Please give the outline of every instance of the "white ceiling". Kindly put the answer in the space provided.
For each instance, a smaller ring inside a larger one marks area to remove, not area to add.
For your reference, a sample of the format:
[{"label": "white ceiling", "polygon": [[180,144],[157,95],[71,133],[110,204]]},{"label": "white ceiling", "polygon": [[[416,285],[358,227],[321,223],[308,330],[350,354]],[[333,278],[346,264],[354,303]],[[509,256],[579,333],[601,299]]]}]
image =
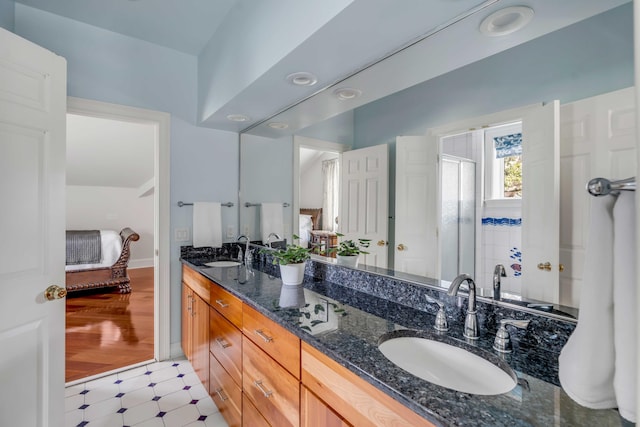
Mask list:
[{"label": "white ceiling", "polygon": [[16,2],[115,32],[133,37],[190,54],[197,55],[209,41],[228,12],[238,0],[73,0],[16,0]]},{"label": "white ceiling", "polygon": [[[290,128],[290,132],[375,99],[427,79],[465,65],[464,58],[477,60],[624,3],[628,0],[325,0],[339,11],[310,35],[296,37],[293,33],[287,48],[281,47],[273,34],[287,22],[303,22],[318,3],[293,0],[16,0],[16,2],[193,55],[199,55],[210,42],[220,48],[216,51],[233,53],[226,61],[235,64],[231,74],[246,75],[253,60],[266,52],[279,52],[270,63],[238,87],[233,75],[215,72],[226,65],[214,61],[211,65],[217,88],[235,87],[225,99],[212,99],[221,96],[219,90],[208,93],[200,88],[199,105],[216,105],[209,111],[200,111],[197,121],[203,126],[232,131],[241,131],[367,66],[421,36],[435,31],[439,39],[445,39],[445,33],[457,39],[435,44],[401,73],[388,74],[383,80],[363,73],[359,79],[349,78],[349,84],[361,84],[364,96],[356,103],[338,103],[318,97],[318,103],[306,103],[313,111],[294,109],[289,112],[297,117],[281,116],[287,120],[298,119]],[[512,36],[501,38],[483,37],[478,30],[478,22],[493,11],[511,5],[529,5],[537,12],[530,27]],[[229,28],[249,32],[256,26],[244,27],[263,17],[258,43],[239,46],[235,37],[230,37]],[[285,78],[289,73],[308,70],[318,75],[318,84],[312,87],[297,87],[287,83]],[[243,114],[252,118],[248,123],[234,123],[226,119],[228,114]],[[436,31],[460,19],[460,24],[448,26],[445,31]],[[260,134],[266,136],[277,136],[268,129]],[[198,75],[205,75],[207,70],[198,69]]]},{"label": "white ceiling", "polygon": [[155,129],[152,125],[67,114],[67,164],[66,173],[67,185],[118,187],[145,190],[148,182],[154,178],[154,153]]}]

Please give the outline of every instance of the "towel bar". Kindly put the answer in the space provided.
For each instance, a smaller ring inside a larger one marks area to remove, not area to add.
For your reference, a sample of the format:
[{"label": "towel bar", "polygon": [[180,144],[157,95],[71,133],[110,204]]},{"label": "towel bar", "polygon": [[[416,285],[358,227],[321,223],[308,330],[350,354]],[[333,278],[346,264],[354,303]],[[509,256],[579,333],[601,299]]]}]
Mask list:
[{"label": "towel bar", "polygon": [[[247,202],[243,205],[246,207],[252,207],[259,206],[262,204],[260,203],[253,203]],[[289,203],[285,202],[283,203],[283,207],[289,207],[290,205]]]},{"label": "towel bar", "polygon": [[[180,201],[178,201],[177,204],[180,207],[193,205],[193,203],[188,203]],[[225,203],[222,203],[221,206],[229,207],[233,207],[235,203],[229,202]]]},{"label": "towel bar", "polygon": [[614,195],[618,195],[620,191],[635,191],[636,187],[636,181],[635,177],[614,181],[603,178],[594,178],[589,181],[586,186],[588,192],[594,196],[601,196],[610,194]]}]

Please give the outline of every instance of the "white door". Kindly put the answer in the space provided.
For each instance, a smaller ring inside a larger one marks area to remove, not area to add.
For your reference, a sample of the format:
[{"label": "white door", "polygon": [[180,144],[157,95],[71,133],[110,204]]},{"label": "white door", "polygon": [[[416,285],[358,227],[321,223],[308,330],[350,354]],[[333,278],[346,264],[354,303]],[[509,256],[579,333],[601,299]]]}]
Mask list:
[{"label": "white door", "polygon": [[0,28],[0,194],[3,201],[0,225],[0,295],[0,426],[40,426],[62,427],[64,420],[64,327],[65,299],[48,300],[44,296],[45,289],[54,283],[64,289],[65,239],[64,233],[65,173],[66,60],[7,31]]},{"label": "white door", "polygon": [[346,152],[342,154],[341,171],[341,200],[339,208],[340,213],[338,227],[345,240],[370,239],[371,243],[367,251],[370,255],[361,255],[359,263],[387,269],[388,256],[387,252],[388,232],[388,148],[386,144]]},{"label": "white door", "polygon": [[564,266],[564,271],[560,273],[560,304],[575,307],[579,307],[584,265],[584,256],[589,235],[590,211],[590,203],[593,198],[585,189],[585,184],[592,178],[622,179],[637,175],[635,106],[634,87],[625,89],[585,99],[561,106],[560,145],[561,166],[560,193],[560,261]]},{"label": "white door", "polygon": [[396,140],[396,188],[395,211],[395,251],[394,266],[397,271],[435,278],[439,277],[438,222],[438,138],[434,136],[398,136]]},{"label": "white door", "polygon": [[559,137],[559,101],[553,101],[547,105],[529,110],[523,117],[522,127],[523,131],[522,150],[523,165],[522,232],[522,293],[525,298],[549,302],[559,303]]}]

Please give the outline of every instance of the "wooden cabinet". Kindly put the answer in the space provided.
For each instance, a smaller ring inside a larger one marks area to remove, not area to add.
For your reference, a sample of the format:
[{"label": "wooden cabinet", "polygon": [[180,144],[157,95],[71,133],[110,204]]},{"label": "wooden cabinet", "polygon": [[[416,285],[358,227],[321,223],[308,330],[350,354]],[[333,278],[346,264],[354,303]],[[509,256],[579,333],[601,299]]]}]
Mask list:
[{"label": "wooden cabinet", "polygon": [[[301,361],[302,365],[302,382],[305,387],[312,392],[328,405],[337,414],[351,425],[359,426],[416,426],[433,427],[433,425],[406,407],[390,397],[306,343],[302,343]],[[303,420],[301,424],[313,423],[313,420]]]},{"label": "wooden cabinet", "polygon": [[[211,353],[227,372],[236,384],[242,385],[242,333],[230,322],[214,308],[210,308],[209,318],[210,326],[209,330],[210,336],[209,349]],[[212,286],[217,286],[213,283]]]},{"label": "wooden cabinet", "polygon": [[301,427],[351,427],[353,426],[344,420],[307,388],[303,386],[301,388],[301,400],[300,404],[301,418]]},{"label": "wooden cabinet", "polygon": [[264,316],[249,306],[245,304],[243,308],[243,329],[244,335],[250,339],[259,347],[282,366],[296,378],[300,379],[300,339],[279,325]]},{"label": "wooden cabinet", "polygon": [[211,355],[210,364],[210,395],[221,413],[230,427],[240,427],[242,424],[242,393],[241,386],[236,383],[213,355]]},{"label": "wooden cabinet", "polygon": [[182,304],[182,347],[195,372],[207,390],[209,389],[209,308],[208,304],[209,296],[209,281],[202,276],[183,265]]},{"label": "wooden cabinet", "polygon": [[242,427],[271,427],[257,409],[245,395],[243,397],[243,408]]},{"label": "wooden cabinet", "polygon": [[243,342],[243,391],[270,425],[280,427],[299,427],[299,381],[266,353],[245,336]]}]

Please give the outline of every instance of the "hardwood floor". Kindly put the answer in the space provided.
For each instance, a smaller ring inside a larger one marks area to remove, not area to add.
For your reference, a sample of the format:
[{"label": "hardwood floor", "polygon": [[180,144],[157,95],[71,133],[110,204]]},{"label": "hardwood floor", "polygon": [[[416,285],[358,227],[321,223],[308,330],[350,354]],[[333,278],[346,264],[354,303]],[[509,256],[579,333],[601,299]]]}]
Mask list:
[{"label": "hardwood floor", "polygon": [[132,293],[126,294],[112,293],[105,293],[103,289],[79,295],[66,298],[66,382],[72,381],[152,359],[154,355],[154,308],[153,267],[128,270],[131,283]]}]

